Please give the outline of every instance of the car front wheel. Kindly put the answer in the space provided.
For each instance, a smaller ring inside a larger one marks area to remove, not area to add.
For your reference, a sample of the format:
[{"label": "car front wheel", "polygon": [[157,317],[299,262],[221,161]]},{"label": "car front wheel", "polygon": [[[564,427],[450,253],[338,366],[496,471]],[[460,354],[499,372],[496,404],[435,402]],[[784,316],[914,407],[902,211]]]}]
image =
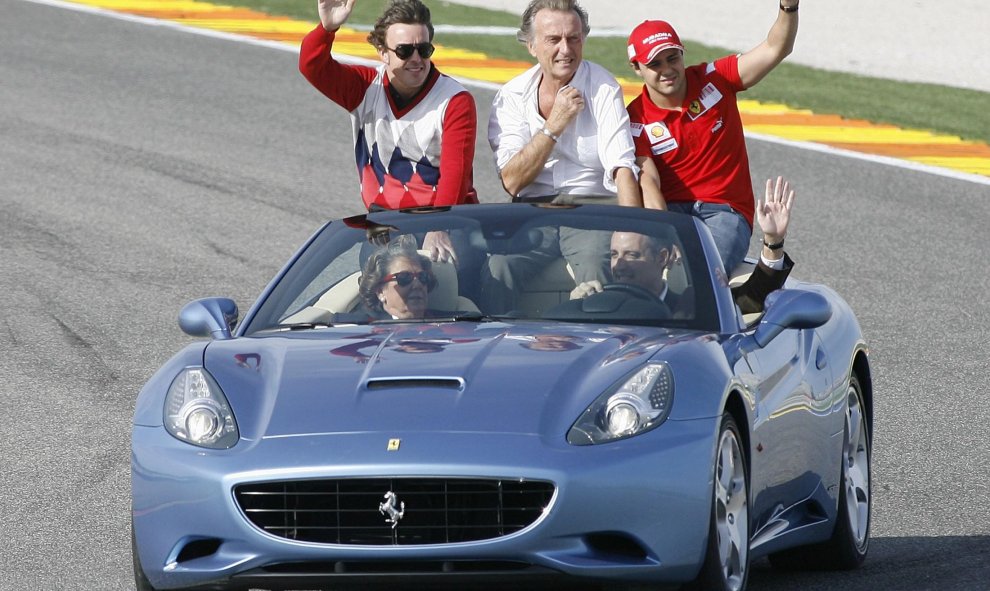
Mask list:
[{"label": "car front wheel", "polygon": [[826,544],[824,556],[829,562],[826,566],[838,569],[849,569],[857,567],[864,561],[868,549],[871,512],[871,458],[870,435],[861,388],[857,377],[852,375],[847,392],[845,435],[842,453],[842,478],[836,527],[832,537]]},{"label": "car front wheel", "polygon": [[705,562],[697,579],[689,585],[688,589],[712,591],[741,591],[746,587],[749,571],[749,508],[747,467],[739,429],[733,417],[727,413],[721,419],[715,462],[713,505]]}]

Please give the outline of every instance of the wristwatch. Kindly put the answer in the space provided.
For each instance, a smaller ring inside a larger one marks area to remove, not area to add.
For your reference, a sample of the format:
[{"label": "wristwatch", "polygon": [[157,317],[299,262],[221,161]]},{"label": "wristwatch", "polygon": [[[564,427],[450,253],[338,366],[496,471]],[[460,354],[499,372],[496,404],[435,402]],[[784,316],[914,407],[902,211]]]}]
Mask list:
[{"label": "wristwatch", "polygon": [[796,12],[799,8],[799,4],[795,4],[792,6],[786,6],[781,2],[779,6],[781,11],[787,13]]},{"label": "wristwatch", "polygon": [[540,133],[541,133],[549,138],[556,143],[559,141],[559,136],[552,133],[545,127],[540,128]]}]

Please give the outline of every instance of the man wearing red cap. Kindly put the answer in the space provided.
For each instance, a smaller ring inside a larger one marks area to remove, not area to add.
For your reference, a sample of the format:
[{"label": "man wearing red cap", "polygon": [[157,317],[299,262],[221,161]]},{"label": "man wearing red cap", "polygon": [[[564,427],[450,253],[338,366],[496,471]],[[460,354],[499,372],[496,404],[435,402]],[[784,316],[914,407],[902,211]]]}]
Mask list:
[{"label": "man wearing red cap", "polygon": [[731,272],[746,256],[752,231],[754,211],[754,198],[742,125],[736,101],[736,94],[755,85],[792,51],[798,28],[798,0],[780,0],[778,15],[765,41],[748,52],[721,58],[712,63],[684,67],[684,49],[675,30],[665,21],[645,21],[633,30],[627,43],[632,68],[645,81],[643,91],[628,107],[638,163],[642,170],[640,180],[645,206],[692,214],[701,218],[710,229],[727,272]]}]

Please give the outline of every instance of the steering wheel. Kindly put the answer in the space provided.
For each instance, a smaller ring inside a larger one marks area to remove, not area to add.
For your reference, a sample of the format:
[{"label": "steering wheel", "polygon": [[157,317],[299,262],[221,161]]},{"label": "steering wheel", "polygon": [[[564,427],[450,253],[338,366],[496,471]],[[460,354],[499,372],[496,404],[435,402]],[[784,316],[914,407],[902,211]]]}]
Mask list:
[{"label": "steering wheel", "polygon": [[633,297],[648,300],[646,301],[658,302],[659,298],[654,294],[645,288],[638,285],[626,283],[610,283],[603,286],[603,291],[615,291],[625,293]]}]

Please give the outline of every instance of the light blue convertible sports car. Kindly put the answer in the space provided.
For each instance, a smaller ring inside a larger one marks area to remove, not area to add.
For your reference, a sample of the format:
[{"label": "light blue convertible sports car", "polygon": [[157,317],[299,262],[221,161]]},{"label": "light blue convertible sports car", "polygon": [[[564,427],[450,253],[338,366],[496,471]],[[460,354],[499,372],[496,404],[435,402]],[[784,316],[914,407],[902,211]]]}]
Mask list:
[{"label": "light blue convertible sports car", "polygon": [[765,310],[740,310],[730,287],[746,277],[726,278],[710,234],[695,218],[631,207],[501,204],[380,212],[328,223],[289,261],[243,318],[229,298],[192,301],[179,315],[181,328],[200,339],[180,351],[151,378],[137,399],[133,431],[133,561],[138,589],[318,589],[374,583],[395,587],[475,584],[669,585],[738,591],[746,587],[751,560],[764,556],[786,568],[853,568],[867,553],[871,505],[870,468],[873,395],[867,347],[851,309],[833,290],[792,279],[765,298]]}]

